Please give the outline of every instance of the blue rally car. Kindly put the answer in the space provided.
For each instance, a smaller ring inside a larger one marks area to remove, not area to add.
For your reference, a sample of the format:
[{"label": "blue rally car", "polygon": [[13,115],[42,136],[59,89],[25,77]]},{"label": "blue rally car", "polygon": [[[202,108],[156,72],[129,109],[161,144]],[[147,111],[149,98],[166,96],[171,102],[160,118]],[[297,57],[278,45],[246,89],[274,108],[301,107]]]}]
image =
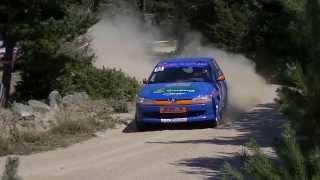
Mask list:
[{"label": "blue rally car", "polygon": [[138,98],[136,106],[136,113],[135,121],[138,129],[143,130],[152,125],[183,123],[196,123],[205,122],[211,124],[214,128],[222,118],[222,113],[226,107],[227,103],[227,86],[224,75],[217,63],[213,58],[205,58],[197,57],[195,58],[178,58],[162,60],[157,64],[148,80],[144,80],[144,85],[138,94]]}]

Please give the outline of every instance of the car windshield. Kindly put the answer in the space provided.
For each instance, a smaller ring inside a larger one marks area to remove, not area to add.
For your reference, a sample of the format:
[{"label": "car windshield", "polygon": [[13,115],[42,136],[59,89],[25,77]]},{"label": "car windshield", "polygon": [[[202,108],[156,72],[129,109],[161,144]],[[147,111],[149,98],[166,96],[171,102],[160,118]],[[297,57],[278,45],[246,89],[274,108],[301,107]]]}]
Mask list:
[{"label": "car windshield", "polygon": [[156,67],[149,80],[149,83],[167,83],[186,82],[212,82],[212,78],[209,66],[191,67],[167,67],[159,66],[157,67]]}]

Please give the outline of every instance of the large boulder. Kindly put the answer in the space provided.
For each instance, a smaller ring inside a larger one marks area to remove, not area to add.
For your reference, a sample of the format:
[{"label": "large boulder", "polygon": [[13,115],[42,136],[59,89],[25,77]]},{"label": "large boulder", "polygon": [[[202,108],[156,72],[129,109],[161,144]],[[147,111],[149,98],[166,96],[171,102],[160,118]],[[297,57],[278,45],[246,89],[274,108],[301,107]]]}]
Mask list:
[{"label": "large boulder", "polygon": [[40,101],[34,100],[29,100],[28,103],[30,107],[34,110],[34,112],[46,113],[50,111],[50,107],[46,104]]},{"label": "large boulder", "polygon": [[33,119],[34,117],[34,115],[33,110],[31,106],[25,105],[21,103],[15,103],[17,102],[13,103],[12,107],[12,111],[17,114],[20,118],[27,119]]},{"label": "large boulder", "polygon": [[48,98],[49,104],[51,108],[58,108],[58,106],[62,101],[62,97],[58,91],[53,91],[49,94]]},{"label": "large boulder", "polygon": [[89,98],[88,94],[85,92],[78,92],[80,93],[76,93],[69,95],[67,95],[62,98],[62,104],[65,106],[79,105],[83,103],[83,102],[88,100]]}]

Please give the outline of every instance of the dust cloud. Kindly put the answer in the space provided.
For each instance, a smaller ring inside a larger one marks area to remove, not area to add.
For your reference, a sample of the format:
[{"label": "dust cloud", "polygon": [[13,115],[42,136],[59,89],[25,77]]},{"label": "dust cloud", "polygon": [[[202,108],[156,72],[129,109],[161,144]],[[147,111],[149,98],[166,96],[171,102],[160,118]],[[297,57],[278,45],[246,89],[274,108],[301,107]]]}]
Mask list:
[{"label": "dust cloud", "polygon": [[225,75],[228,84],[229,96],[229,111],[233,111],[230,113],[245,111],[249,110],[259,104],[267,102],[272,102],[275,95],[274,89],[266,83],[265,79],[256,73],[255,69],[255,65],[253,61],[247,58],[240,54],[236,54],[228,52],[218,49],[213,46],[204,46],[201,42],[201,35],[194,33],[190,33],[187,39],[187,44],[182,56],[202,56],[211,57],[215,58],[219,65],[222,69]]},{"label": "dust cloud", "polygon": [[[134,17],[122,16],[110,17],[103,18],[98,24],[94,26],[91,32],[93,39],[93,47],[97,56],[96,66],[101,67],[111,67],[121,69],[126,73],[140,80],[143,78],[148,76],[155,64],[155,62],[149,52],[150,46],[147,44],[155,40],[154,39],[150,32],[145,32],[142,27],[142,23]],[[214,57],[218,62],[225,74],[227,79],[229,90],[229,105],[233,111],[245,111],[250,109],[270,98],[272,99],[273,95],[270,90],[270,87],[263,78],[256,73],[254,63],[242,55],[226,52],[210,46],[205,46],[201,44],[201,36],[190,33],[185,50],[180,56],[207,56]]]},{"label": "dust cloud", "polygon": [[135,17],[130,17],[122,15],[112,17],[104,16],[100,21],[100,22],[93,27],[90,33],[92,38],[92,47],[97,57],[95,64],[98,67],[104,67],[120,69],[124,72],[131,76],[133,76],[140,80],[148,76],[148,75],[152,70],[154,63],[148,49],[148,44],[152,42],[154,38],[151,33],[143,31],[143,26],[141,22]]}]

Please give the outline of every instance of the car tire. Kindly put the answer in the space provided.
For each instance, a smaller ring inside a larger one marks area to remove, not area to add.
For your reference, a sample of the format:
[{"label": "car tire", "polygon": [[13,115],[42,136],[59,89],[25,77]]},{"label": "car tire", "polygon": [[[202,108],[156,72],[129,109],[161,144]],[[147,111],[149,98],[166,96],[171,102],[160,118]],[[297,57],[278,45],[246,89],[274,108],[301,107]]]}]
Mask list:
[{"label": "car tire", "polygon": [[219,122],[222,122],[223,121],[224,111],[225,110],[221,110],[220,113],[220,117]]},{"label": "car tire", "polygon": [[216,128],[219,124],[219,122],[218,121],[214,121],[212,124],[212,128]]},{"label": "car tire", "polygon": [[136,116],[135,118],[135,124],[137,131],[142,132],[147,130],[147,129],[146,125],[140,122],[139,123]]},{"label": "car tire", "polygon": [[215,123],[218,124],[218,122],[221,122],[223,118],[223,114],[222,110],[219,110],[215,113],[219,115],[216,117]]},{"label": "car tire", "polygon": [[137,131],[142,132],[146,131],[147,129],[146,125],[143,124],[136,121],[136,127]]}]

